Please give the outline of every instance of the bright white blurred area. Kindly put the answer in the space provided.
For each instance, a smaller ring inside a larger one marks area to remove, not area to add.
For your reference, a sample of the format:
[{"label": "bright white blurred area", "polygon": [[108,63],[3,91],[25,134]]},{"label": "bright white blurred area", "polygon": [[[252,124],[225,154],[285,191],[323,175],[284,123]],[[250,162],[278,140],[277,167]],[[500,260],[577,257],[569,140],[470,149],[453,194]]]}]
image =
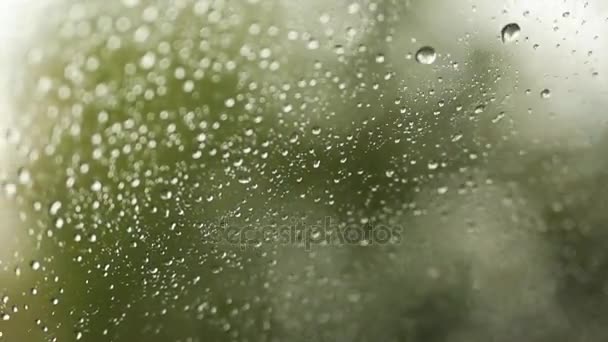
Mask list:
[{"label": "bright white blurred area", "polygon": [[[20,66],[16,53],[22,46],[24,39],[32,30],[36,12],[34,4],[40,5],[46,1],[22,0],[1,0],[0,5],[0,132],[1,136],[0,143],[0,179],[6,179],[7,173],[16,172],[14,149],[6,143],[10,140],[5,138],[11,127],[12,120],[18,115],[11,103],[11,90],[15,83],[13,71]],[[12,205],[1,195],[0,204],[0,262],[8,259],[18,248],[18,232],[23,232],[17,220],[17,216]],[[3,184],[1,191],[10,193],[12,186]],[[12,279],[2,279],[2,281],[8,281]]]},{"label": "bright white blurred area", "polygon": [[[10,90],[14,86],[15,82],[12,71],[19,67],[19,60],[16,53],[23,45],[24,40],[32,31],[35,26],[31,24],[36,22],[36,10],[34,9],[46,1],[22,0],[2,0],[0,3],[0,114],[0,130],[6,135],[6,129],[10,127],[10,121],[15,113],[11,107]],[[10,157],[7,153],[5,144],[6,140],[1,138],[0,143],[0,161],[4,166],[10,164]]]}]

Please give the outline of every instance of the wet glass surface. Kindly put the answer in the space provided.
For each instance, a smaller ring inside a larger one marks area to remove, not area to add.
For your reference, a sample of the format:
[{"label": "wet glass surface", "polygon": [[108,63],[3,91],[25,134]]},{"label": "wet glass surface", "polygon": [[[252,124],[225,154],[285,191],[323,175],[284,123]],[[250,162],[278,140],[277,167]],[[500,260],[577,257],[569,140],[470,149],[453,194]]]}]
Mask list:
[{"label": "wet glass surface", "polygon": [[0,163],[0,341],[423,341],[603,341],[608,335],[608,241],[607,106],[608,4],[603,1],[306,0],[27,1],[5,0],[0,9]]}]

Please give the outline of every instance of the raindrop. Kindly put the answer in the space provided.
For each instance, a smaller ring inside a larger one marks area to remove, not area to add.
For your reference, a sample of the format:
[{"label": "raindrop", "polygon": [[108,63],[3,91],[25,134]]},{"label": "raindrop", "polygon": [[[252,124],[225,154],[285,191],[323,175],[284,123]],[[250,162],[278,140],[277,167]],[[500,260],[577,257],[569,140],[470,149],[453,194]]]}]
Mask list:
[{"label": "raindrop", "polygon": [[61,208],[62,207],[62,203],[60,201],[56,201],[52,203],[49,209],[49,213],[51,216],[55,216]]},{"label": "raindrop", "polygon": [[442,186],[437,189],[438,194],[444,194],[448,192],[448,187],[446,186]]},{"label": "raindrop", "polygon": [[503,43],[510,43],[514,41],[519,37],[521,30],[520,26],[516,23],[510,23],[503,27],[502,32],[501,30],[501,35]]},{"label": "raindrop", "polygon": [[551,91],[549,89],[546,89],[542,90],[540,94],[542,99],[547,99],[551,97]]},{"label": "raindrop", "polygon": [[319,42],[316,40],[313,39],[309,41],[307,45],[307,48],[311,50],[315,50],[319,48]]},{"label": "raindrop", "polygon": [[95,192],[97,192],[101,191],[102,187],[102,184],[98,181],[94,181],[92,185],[91,186],[91,190]]},{"label": "raindrop", "polygon": [[164,190],[161,194],[161,199],[166,200],[168,200],[172,198],[173,196],[172,192],[169,190]]},{"label": "raindrop", "polygon": [[22,184],[29,184],[31,181],[31,177],[30,173],[27,169],[23,168],[20,168],[18,171],[18,175],[19,183]]},{"label": "raindrop", "polygon": [[234,98],[229,98],[227,99],[226,99],[224,103],[227,108],[230,108],[234,107],[234,106],[236,102]]},{"label": "raindrop", "polygon": [[39,270],[41,265],[40,262],[34,260],[34,261],[31,262],[31,268],[35,271]]},{"label": "raindrop", "polygon": [[436,59],[437,55],[435,49],[429,46],[424,46],[417,51],[415,57],[417,62],[423,64],[433,64]]},{"label": "raindrop", "polygon": [[7,183],[3,186],[5,194],[9,197],[12,197],[16,195],[17,191],[17,187],[15,184],[9,183]]},{"label": "raindrop", "polygon": [[146,70],[151,69],[154,65],[156,61],[156,56],[153,52],[149,52],[140,58],[140,66],[141,68]]}]

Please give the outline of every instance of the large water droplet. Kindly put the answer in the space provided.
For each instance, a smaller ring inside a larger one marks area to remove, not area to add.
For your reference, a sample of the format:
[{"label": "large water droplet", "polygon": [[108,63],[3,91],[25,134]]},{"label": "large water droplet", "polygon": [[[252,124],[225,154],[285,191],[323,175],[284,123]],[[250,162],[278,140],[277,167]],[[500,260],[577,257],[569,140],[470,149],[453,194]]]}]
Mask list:
[{"label": "large water droplet", "polygon": [[415,57],[417,62],[421,63],[422,64],[431,64],[435,61],[437,56],[436,52],[434,48],[429,46],[424,46],[419,49],[416,53]]},{"label": "large water droplet", "polygon": [[520,26],[516,23],[510,23],[503,27],[502,32],[501,30],[501,35],[503,43],[510,43],[514,41],[519,37],[521,30]]},{"label": "large water droplet", "polygon": [[547,99],[551,97],[551,91],[549,89],[546,89],[542,90],[540,94],[542,99]]}]

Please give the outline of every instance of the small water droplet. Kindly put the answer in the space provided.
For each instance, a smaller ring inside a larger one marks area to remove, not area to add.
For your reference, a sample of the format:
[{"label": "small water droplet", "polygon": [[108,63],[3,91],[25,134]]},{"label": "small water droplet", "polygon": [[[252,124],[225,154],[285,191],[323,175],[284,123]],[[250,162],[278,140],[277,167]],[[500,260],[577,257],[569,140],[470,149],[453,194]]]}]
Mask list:
[{"label": "small water droplet", "polygon": [[140,67],[145,70],[151,69],[154,65],[156,62],[156,55],[152,52],[148,52],[140,58]]},{"label": "small water droplet", "polygon": [[169,190],[163,190],[161,194],[161,199],[166,200],[168,200],[172,198],[173,196],[172,192]]},{"label": "small water droplet", "polygon": [[251,181],[251,177],[245,177],[247,178],[242,178],[238,180],[240,184],[249,184]]},{"label": "small water droplet", "polygon": [[30,265],[31,265],[31,268],[35,271],[39,270],[41,265],[39,261],[33,260],[35,261],[32,261]]},{"label": "small water droplet", "polygon": [[311,50],[315,50],[319,48],[319,41],[313,39],[309,41],[307,45],[307,48]]},{"label": "small water droplet", "polygon": [[3,185],[4,191],[7,197],[14,197],[17,193],[17,187],[15,184],[9,183],[7,183]]},{"label": "small water droplet", "polygon": [[26,185],[30,183],[31,181],[31,177],[30,173],[27,169],[23,168],[20,168],[18,171],[18,175],[19,183],[22,184]]},{"label": "small water droplet", "polygon": [[54,201],[49,208],[49,213],[51,216],[55,216],[61,208],[62,207],[62,203],[59,201]]},{"label": "small water droplet", "polygon": [[102,187],[102,184],[98,181],[94,181],[92,185],[91,186],[91,190],[95,192],[97,192],[101,191]]},{"label": "small water droplet", "polygon": [[230,108],[234,107],[234,106],[236,102],[234,98],[229,98],[227,99],[226,99],[224,103],[227,108]]}]

